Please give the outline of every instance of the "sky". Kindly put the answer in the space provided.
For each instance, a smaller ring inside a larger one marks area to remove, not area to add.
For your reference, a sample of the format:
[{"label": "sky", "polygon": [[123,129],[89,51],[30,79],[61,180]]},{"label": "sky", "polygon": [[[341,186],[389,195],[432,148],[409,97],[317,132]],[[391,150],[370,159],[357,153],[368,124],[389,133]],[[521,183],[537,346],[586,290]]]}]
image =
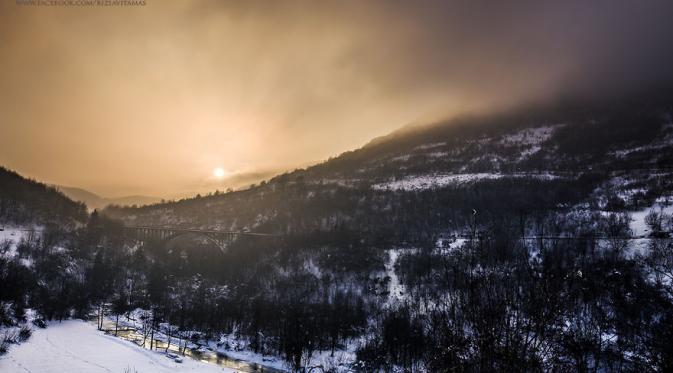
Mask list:
[{"label": "sky", "polygon": [[67,6],[60,0],[42,0],[42,5],[24,5],[30,1],[10,0],[0,4],[0,165],[48,183],[84,188],[108,197],[138,194],[168,197],[217,189],[313,163],[366,144],[369,140],[408,125],[421,124],[467,113],[488,112],[561,97],[618,95],[670,81],[673,62],[673,1],[523,1],[501,2],[471,1],[286,1],[144,0],[144,6]]}]

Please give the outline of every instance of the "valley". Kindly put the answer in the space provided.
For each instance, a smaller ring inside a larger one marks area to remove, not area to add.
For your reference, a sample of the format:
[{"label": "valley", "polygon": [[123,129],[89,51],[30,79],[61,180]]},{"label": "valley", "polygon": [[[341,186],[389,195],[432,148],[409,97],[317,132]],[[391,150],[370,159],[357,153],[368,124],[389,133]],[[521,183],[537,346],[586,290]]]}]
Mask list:
[{"label": "valley", "polygon": [[[3,215],[4,319],[17,330],[35,327],[35,321],[25,321],[28,311],[47,324],[47,331],[70,318],[86,319],[111,333],[121,329],[122,339],[151,350],[149,360],[131,360],[138,371],[156,359],[170,365],[164,350],[191,362],[180,369],[203,364],[253,372],[255,364],[278,370],[319,369],[332,372],[409,370],[423,372],[453,366],[471,369],[610,369],[620,366],[636,369],[666,361],[667,318],[673,308],[670,277],[673,238],[673,128],[665,105],[652,107],[648,101],[615,111],[601,106],[585,117],[519,119],[518,113],[490,119],[481,128],[475,119],[427,127],[401,136],[394,135],[312,167],[279,175],[250,188],[143,206],[110,206],[85,215],[81,204],[60,202],[63,210],[40,210],[35,201],[65,198],[56,191],[4,171],[19,189],[32,188],[40,198],[2,197]],[[4,344],[9,353],[0,364],[15,364],[24,344],[14,347],[7,331]],[[150,234],[140,240],[124,226],[165,230],[167,234]],[[242,232],[219,244],[198,232]],[[631,116],[642,124],[637,133],[619,125],[622,118]],[[588,133],[603,134],[587,146],[582,143]]]}]

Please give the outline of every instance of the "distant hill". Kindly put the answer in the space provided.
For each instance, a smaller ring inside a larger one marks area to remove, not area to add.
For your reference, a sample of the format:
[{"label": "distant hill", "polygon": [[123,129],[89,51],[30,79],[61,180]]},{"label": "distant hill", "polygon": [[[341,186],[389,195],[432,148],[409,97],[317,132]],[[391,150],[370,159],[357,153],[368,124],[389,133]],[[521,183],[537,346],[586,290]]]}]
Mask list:
[{"label": "distant hill", "polygon": [[77,201],[85,203],[89,209],[102,209],[109,205],[132,206],[134,205],[139,206],[147,205],[160,202],[161,198],[149,196],[136,195],[132,196],[127,196],[115,198],[109,198],[100,196],[94,193],[81,188],[60,186],[54,186],[60,191],[71,199]]},{"label": "distant hill", "polygon": [[37,224],[54,223],[65,225],[72,223],[85,221],[87,216],[86,207],[83,203],[73,201],[55,188],[33,180],[25,178],[13,171],[0,167],[0,224]]}]

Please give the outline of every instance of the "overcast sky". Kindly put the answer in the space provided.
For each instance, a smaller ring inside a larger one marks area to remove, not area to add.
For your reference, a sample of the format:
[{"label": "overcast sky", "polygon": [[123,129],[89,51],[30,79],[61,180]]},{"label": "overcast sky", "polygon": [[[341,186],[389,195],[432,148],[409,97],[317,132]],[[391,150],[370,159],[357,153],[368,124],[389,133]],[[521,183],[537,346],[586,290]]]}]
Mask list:
[{"label": "overcast sky", "polygon": [[183,1],[147,0],[144,7],[21,6],[6,0],[0,6],[0,164],[46,182],[86,188],[104,195],[147,194],[165,196],[217,188],[225,183],[212,178],[213,168],[222,167],[228,175],[289,168],[314,162],[353,148],[410,123],[423,123],[467,112],[480,112],[568,95],[604,96],[640,89],[670,78],[673,64],[673,1],[461,1]]}]

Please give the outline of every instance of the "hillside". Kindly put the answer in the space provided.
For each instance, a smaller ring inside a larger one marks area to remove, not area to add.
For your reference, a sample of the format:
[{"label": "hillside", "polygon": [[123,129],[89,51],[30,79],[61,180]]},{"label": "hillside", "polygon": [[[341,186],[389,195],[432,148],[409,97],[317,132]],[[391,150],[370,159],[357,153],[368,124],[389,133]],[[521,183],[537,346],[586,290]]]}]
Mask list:
[{"label": "hillside", "polygon": [[[172,286],[208,278],[227,287],[210,286],[207,307],[196,301],[192,309],[198,326],[221,333],[204,344],[281,356],[296,367],[320,364],[332,371],[382,372],[517,371],[669,371],[673,362],[668,342],[673,334],[672,243],[673,219],[673,99],[647,99],[554,108],[532,108],[495,115],[457,119],[420,128],[408,128],[312,167],[284,174],[246,190],[136,208],[108,207],[103,213],[134,225],[161,225],[281,233],[270,241],[236,240],[223,254],[173,240],[149,242],[146,246],[150,257],[163,257],[169,272],[183,274]],[[216,309],[217,316],[204,323],[205,309]]]},{"label": "hillside", "polygon": [[55,188],[33,180],[25,178],[10,170],[0,167],[0,224],[22,224],[35,223],[39,224],[52,223],[57,223],[61,225],[67,225],[74,222],[83,222],[86,218],[86,205],[71,200]]},{"label": "hillside", "polygon": [[109,205],[114,205],[129,206],[136,205],[141,206],[160,202],[161,198],[149,196],[136,195],[113,198],[104,197],[97,194],[81,188],[59,186],[55,186],[58,190],[74,201],[85,203],[89,209],[102,209]]},{"label": "hillside", "polygon": [[[393,371],[428,372],[466,371],[668,371],[673,362],[668,342],[673,334],[672,242],[673,144],[672,104],[650,103],[599,107],[579,112],[540,111],[530,115],[515,113],[468,118],[395,133],[316,166],[281,175],[250,189],[140,207],[110,206],[74,230],[46,229],[41,240],[10,233],[0,263],[0,318],[8,327],[0,338],[0,349],[14,353],[9,345],[25,340],[28,315],[36,315],[37,326],[47,320],[78,317],[98,320],[99,329],[128,328],[138,348],[157,349],[157,343],[171,343],[213,362],[226,355],[291,371],[318,364],[331,372],[370,372]],[[173,237],[137,240],[124,233],[119,221],[102,215],[122,219],[126,224],[161,225],[281,233],[261,240],[253,237],[238,238],[218,248],[196,232]],[[42,344],[44,333],[37,333],[34,343]]]},{"label": "hillside", "polygon": [[[196,226],[210,228],[298,234],[347,230],[373,241],[385,240],[393,242],[429,240],[443,233],[464,231],[473,222],[472,210],[478,211],[476,224],[482,228],[516,220],[520,226],[507,228],[541,232],[543,227],[532,228],[532,216],[544,216],[545,224],[554,226],[555,233],[571,233],[579,229],[552,222],[562,214],[585,215],[603,211],[624,212],[642,210],[673,196],[673,124],[670,114],[673,110],[673,99],[649,98],[589,105],[548,108],[520,110],[492,116],[464,118],[415,129],[408,129],[376,140],[366,146],[307,169],[284,174],[247,190],[137,208],[108,208],[105,212],[130,224]],[[602,235],[601,227],[583,228],[598,229],[595,234]]]}]

